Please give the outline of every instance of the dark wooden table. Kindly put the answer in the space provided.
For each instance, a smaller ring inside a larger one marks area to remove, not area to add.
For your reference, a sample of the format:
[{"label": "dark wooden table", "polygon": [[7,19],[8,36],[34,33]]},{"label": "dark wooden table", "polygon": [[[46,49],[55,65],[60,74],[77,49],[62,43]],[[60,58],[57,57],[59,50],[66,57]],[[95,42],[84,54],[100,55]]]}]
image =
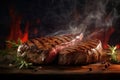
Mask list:
[{"label": "dark wooden table", "polygon": [[1,65],[0,68],[0,78],[4,78],[5,80],[8,79],[20,79],[24,80],[22,79],[29,80],[35,80],[39,78],[39,80],[47,80],[45,79],[51,80],[56,79],[54,80],[59,79],[63,79],[68,80],[66,79],[77,80],[120,80],[120,65],[116,64],[112,64],[106,68],[104,64],[96,63],[98,64],[94,64],[83,66],[39,66],[34,68],[28,69],[19,69],[14,67],[10,67],[6,65]]}]

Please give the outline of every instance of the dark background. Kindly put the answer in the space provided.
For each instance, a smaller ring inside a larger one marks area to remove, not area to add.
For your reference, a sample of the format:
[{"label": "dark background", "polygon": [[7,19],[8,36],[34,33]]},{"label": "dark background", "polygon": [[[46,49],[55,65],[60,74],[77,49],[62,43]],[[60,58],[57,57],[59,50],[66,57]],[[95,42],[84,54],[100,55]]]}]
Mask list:
[{"label": "dark background", "polygon": [[[28,21],[32,24],[30,25],[33,26],[28,30],[31,32],[33,28],[32,27],[35,27],[39,30],[41,34],[38,33],[37,37],[38,36],[43,36],[48,34],[53,33],[59,30],[67,29],[70,22],[72,22],[76,24],[80,22],[80,19],[84,19],[85,15],[84,11],[85,11],[86,2],[89,6],[93,4],[88,3],[92,0],[1,0],[0,5],[0,46],[1,44],[0,48],[4,48],[5,46],[4,44],[7,36],[8,36],[10,32],[10,28],[11,18],[9,13],[10,9],[14,9],[16,15],[22,15],[22,19],[21,28],[23,31],[24,33],[24,28],[27,21]],[[115,31],[111,36],[109,42],[109,44],[114,45],[118,44],[120,40],[119,36],[120,32],[119,33],[120,26],[119,28],[120,20],[118,16],[113,22],[114,27]],[[108,14],[114,9],[116,10],[116,13],[119,17],[120,13],[120,1],[118,0],[104,0],[109,2],[105,5],[106,16]],[[83,16],[81,17],[76,18],[76,16],[79,16],[79,14]],[[38,25],[37,21],[38,18],[40,20]],[[92,2],[96,1],[98,0],[94,0]]]}]

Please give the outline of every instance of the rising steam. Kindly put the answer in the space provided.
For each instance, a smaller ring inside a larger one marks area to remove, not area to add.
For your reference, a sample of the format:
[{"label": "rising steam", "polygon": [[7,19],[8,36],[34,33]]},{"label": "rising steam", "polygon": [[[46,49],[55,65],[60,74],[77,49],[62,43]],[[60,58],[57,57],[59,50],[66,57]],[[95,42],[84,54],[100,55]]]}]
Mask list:
[{"label": "rising steam", "polygon": [[92,29],[97,28],[107,28],[112,26],[113,18],[114,20],[114,16],[113,13],[114,15],[113,9],[108,15],[106,11],[106,6],[108,2],[107,0],[106,1],[104,0],[91,0],[93,1],[89,0],[86,0],[84,11],[83,14],[84,12],[84,14],[80,16],[85,16],[81,21],[80,19],[81,23],[76,23],[80,25],[74,26],[73,25],[73,30],[71,27],[71,24],[70,26],[70,30],[71,28],[73,31],[74,32],[80,32],[78,31],[82,32],[80,31],[87,32]]},{"label": "rising steam", "polygon": [[[113,20],[114,20],[119,16],[115,16],[118,15],[115,13],[117,13],[115,8],[113,6],[109,12],[107,11],[107,7],[110,7],[106,5],[110,4],[111,3],[109,2],[113,0],[84,0],[86,1],[82,4],[81,4],[80,3],[79,0],[74,0],[73,3],[74,1],[74,5],[72,4],[73,7],[70,9],[74,9],[72,10],[73,11],[69,10],[72,17],[69,16],[71,20],[68,20],[69,22],[65,24],[67,25],[62,27],[64,27],[64,29],[62,28],[56,31],[53,35],[62,34],[70,33],[74,34],[79,33],[84,33],[86,35],[91,34],[90,36],[94,35],[92,34],[97,35],[99,32],[99,34],[103,32],[108,29],[108,28],[113,26]],[[78,9],[80,6],[79,5],[82,5],[82,9]],[[68,15],[63,15],[61,15],[65,17],[66,16],[68,17]],[[97,31],[96,32],[92,31],[94,30],[97,29]],[[79,4],[77,4],[75,3],[79,3]],[[67,18],[65,19],[67,20]]]}]

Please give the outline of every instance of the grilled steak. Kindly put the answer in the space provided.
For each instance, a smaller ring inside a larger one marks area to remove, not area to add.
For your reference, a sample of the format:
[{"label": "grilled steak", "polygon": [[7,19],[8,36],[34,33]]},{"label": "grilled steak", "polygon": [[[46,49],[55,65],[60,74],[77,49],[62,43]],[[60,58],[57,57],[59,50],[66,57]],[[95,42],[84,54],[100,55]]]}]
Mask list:
[{"label": "grilled steak", "polygon": [[75,37],[75,38],[68,42],[63,43],[59,45],[57,45],[50,50],[49,53],[48,57],[46,58],[46,62],[50,62],[53,58],[55,54],[56,55],[57,54],[65,48],[76,45],[77,43],[78,45],[79,41],[80,43],[83,38],[83,34],[81,32],[81,34]]},{"label": "grilled steak", "polygon": [[100,40],[94,39],[96,40],[87,40],[76,45],[69,47],[66,48],[59,52],[58,64],[63,65],[69,65],[74,64],[72,65],[84,64],[88,64],[98,62],[100,61],[103,54],[102,49],[102,44]]},{"label": "grilled steak", "polygon": [[52,62],[55,58],[58,52],[59,51],[63,48],[60,47],[63,47],[58,45],[62,45],[60,44],[64,45],[68,42],[69,42],[75,38],[76,37],[76,33],[75,35],[65,35],[57,36],[47,37],[37,38],[29,40],[26,42],[22,44],[18,47],[17,54],[19,57],[25,57],[25,60],[29,62],[31,62],[37,64],[48,64]]}]

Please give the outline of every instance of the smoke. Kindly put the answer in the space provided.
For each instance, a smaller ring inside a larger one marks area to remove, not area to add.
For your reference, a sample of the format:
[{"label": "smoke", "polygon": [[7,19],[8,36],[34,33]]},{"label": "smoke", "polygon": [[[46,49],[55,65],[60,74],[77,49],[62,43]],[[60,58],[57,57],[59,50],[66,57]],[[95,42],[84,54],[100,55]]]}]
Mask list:
[{"label": "smoke", "polygon": [[[50,34],[55,35],[70,33],[74,34],[79,33],[83,33],[88,34],[92,32],[94,30],[92,29],[99,28],[101,32],[102,31],[104,30],[102,29],[107,29],[112,26],[113,26],[113,20],[114,20],[116,16],[116,12],[117,13],[115,8],[113,7],[112,6],[111,10],[107,11],[108,5],[109,4],[112,2],[113,5],[113,1],[111,0],[84,0],[86,1],[78,0],[66,0],[66,2],[62,0],[58,1],[59,5],[53,8],[53,13],[52,11],[48,12],[46,18],[44,17],[45,22],[47,19],[49,23],[46,24],[49,24],[50,27],[51,25],[56,27],[57,28],[52,28],[52,33]],[[55,3],[54,1],[56,0],[53,0],[53,3]],[[59,14],[56,12],[57,10],[59,13]],[[51,24],[52,22],[53,24],[53,25]],[[67,6],[66,4],[67,2]]]},{"label": "smoke", "polygon": [[[80,25],[75,26],[78,28],[78,29],[76,29],[77,31],[74,31],[74,28],[73,30],[74,32],[78,32],[78,30],[81,32],[81,31],[84,32],[88,32],[92,29],[99,28],[107,28],[112,26],[112,23],[115,15],[113,15],[114,13],[113,9],[110,13],[107,14],[106,9],[107,6],[106,5],[108,4],[108,0],[91,0],[93,1],[89,0],[86,0],[86,2],[84,8],[84,13],[83,11],[84,14],[80,16],[84,16],[85,17],[81,20],[79,21],[82,23],[76,23]],[[73,27],[75,27],[74,25]]]},{"label": "smoke", "polygon": [[[119,16],[115,16],[119,13],[120,13],[119,7],[120,1],[118,0],[46,0],[48,1],[42,0],[38,0],[34,1],[29,1],[29,3],[26,1],[24,1],[23,7],[22,9],[20,4],[17,6],[15,6],[19,8],[15,9],[22,12],[25,16],[25,18],[32,18],[31,21],[35,20],[36,18],[40,18],[41,22],[42,25],[38,26],[37,26],[40,32],[41,30],[42,34],[44,32],[43,36],[44,35],[58,35],[63,34],[70,33],[74,34],[79,33],[89,34],[90,33],[96,28],[108,29],[109,27],[113,26],[113,21],[117,21],[115,19]],[[21,3],[23,3],[22,1]]]}]

